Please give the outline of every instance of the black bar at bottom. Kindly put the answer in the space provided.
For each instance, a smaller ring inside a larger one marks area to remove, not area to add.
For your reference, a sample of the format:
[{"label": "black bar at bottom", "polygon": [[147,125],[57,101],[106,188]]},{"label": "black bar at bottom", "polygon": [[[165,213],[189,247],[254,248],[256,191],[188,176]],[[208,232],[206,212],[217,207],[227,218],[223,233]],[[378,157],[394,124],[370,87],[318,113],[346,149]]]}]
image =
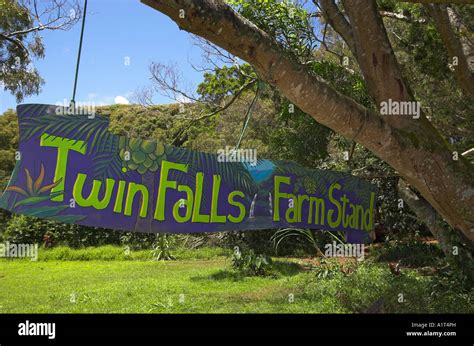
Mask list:
[{"label": "black bar at bottom", "polygon": [[[438,345],[474,345],[474,315],[429,315],[425,314],[395,315],[369,314],[347,315],[301,315],[272,315],[264,314],[206,315],[202,314],[184,315],[166,315],[86,314],[32,314],[28,315],[16,314],[2,314],[0,318],[0,346],[12,344],[83,344],[128,344],[133,345],[151,342],[156,345],[169,344],[275,344],[352,345],[356,344],[372,345],[420,345],[425,344]],[[48,336],[46,324],[32,327],[32,323],[55,323],[54,339]],[[19,335],[21,325],[24,333],[28,325],[32,334],[43,330],[45,335]]]}]

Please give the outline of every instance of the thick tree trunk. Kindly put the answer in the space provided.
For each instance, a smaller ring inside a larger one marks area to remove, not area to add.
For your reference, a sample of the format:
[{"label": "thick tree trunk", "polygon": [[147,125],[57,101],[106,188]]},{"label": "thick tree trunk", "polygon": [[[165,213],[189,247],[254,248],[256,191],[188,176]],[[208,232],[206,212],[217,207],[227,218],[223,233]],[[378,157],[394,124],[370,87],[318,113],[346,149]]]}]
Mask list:
[{"label": "thick tree trunk", "polygon": [[[378,105],[389,100],[403,102],[415,100],[401,72],[379,11],[375,1],[343,0],[344,8],[350,22],[342,23],[346,17],[334,23],[337,27],[344,27],[337,30],[345,32],[346,40],[353,40],[353,53],[357,60],[362,72],[370,94]],[[456,233],[440,227],[438,213],[423,199],[417,198],[415,203],[416,194],[410,193],[406,183],[400,179],[400,184],[407,188],[398,188],[402,197],[415,211],[418,217],[427,224],[438,241],[445,254],[455,262],[463,256],[453,257],[451,248],[455,245],[454,240],[455,234],[448,236],[449,232]],[[390,125],[402,130],[413,131],[416,127],[419,133],[425,132],[423,126],[432,127],[429,131],[437,132],[428,122],[420,110],[420,118],[423,117],[423,124],[411,117],[403,116],[390,116],[385,119]],[[332,5],[326,4],[327,7],[331,7],[332,12],[338,11],[340,17],[342,14],[331,0],[325,0],[320,3],[332,3]],[[337,17],[335,13],[330,13],[333,17]],[[436,8],[440,7],[435,5],[429,5]],[[456,243],[461,248],[462,244]]]},{"label": "thick tree trunk", "polygon": [[444,227],[438,213],[433,209],[431,205],[421,198],[400,178],[398,185],[398,190],[400,195],[410,208],[417,216],[430,230],[433,235],[438,241],[441,249],[450,262],[463,271],[470,280],[474,280],[473,253],[472,248],[474,248],[473,244],[467,239],[463,239],[460,235]]},{"label": "thick tree trunk", "polygon": [[[401,102],[414,101],[414,97],[401,72],[379,11],[375,1],[357,0],[343,0],[344,8],[349,19],[354,49],[353,53],[357,60],[362,72],[370,94],[377,105],[389,100]],[[416,194],[409,194],[410,190],[405,182],[400,179],[400,184],[407,188],[399,188],[402,198],[415,210],[418,217],[427,224],[438,241],[445,254],[455,262],[462,256],[453,257],[451,248],[455,246],[454,241],[455,235],[448,236],[449,231],[439,226],[437,213],[424,199],[415,200]],[[402,131],[408,131],[412,133],[436,132],[436,129],[427,120],[420,109],[420,120],[409,116],[386,116],[386,121],[392,126]],[[462,246],[456,242],[456,246]]]},{"label": "thick tree trunk", "polygon": [[141,0],[146,4],[167,15],[178,24],[180,28],[200,36],[223,48],[254,66],[260,78],[276,87],[282,94],[317,121],[338,133],[364,146],[390,165],[424,196],[427,201],[443,216],[452,227],[458,229],[469,239],[474,240],[474,175],[471,165],[461,157],[457,160],[453,160],[453,154],[447,144],[426,118],[422,118],[407,125],[404,123],[399,127],[383,118],[377,113],[365,108],[349,98],[337,92],[325,81],[311,72],[308,67],[300,64],[290,57],[270,36],[236,13],[222,1],[205,0],[197,2],[190,0]]}]

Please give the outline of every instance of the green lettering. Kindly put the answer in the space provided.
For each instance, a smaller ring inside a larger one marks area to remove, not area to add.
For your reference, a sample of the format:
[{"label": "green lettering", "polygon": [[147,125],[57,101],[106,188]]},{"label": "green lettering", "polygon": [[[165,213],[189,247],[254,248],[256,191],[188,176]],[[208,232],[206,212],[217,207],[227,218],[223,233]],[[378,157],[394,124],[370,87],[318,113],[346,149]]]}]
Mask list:
[{"label": "green lettering", "polygon": [[233,223],[239,223],[245,218],[246,214],[246,212],[244,204],[234,200],[234,197],[237,196],[243,198],[245,197],[244,193],[240,191],[232,191],[228,196],[228,202],[231,206],[235,206],[239,208],[240,211],[237,217],[230,214],[228,216],[228,220]]},{"label": "green lettering", "polygon": [[280,213],[279,202],[280,198],[287,198],[288,194],[280,192],[280,184],[285,184],[289,185],[291,181],[291,177],[278,176],[274,176],[274,206],[273,221],[280,221]]},{"label": "green lettering", "polygon": [[213,187],[212,191],[211,210],[211,215],[210,219],[212,223],[225,223],[227,218],[223,215],[218,215],[218,202],[221,179],[222,178],[218,175],[213,175]]},{"label": "green lettering", "polygon": [[166,191],[168,188],[175,189],[177,184],[176,181],[168,180],[169,171],[173,169],[178,170],[183,172],[187,172],[188,165],[184,164],[175,163],[163,160],[161,165],[160,178],[158,193],[157,204],[155,209],[154,218],[155,219],[160,221],[164,221],[165,217],[165,213]]},{"label": "green lettering", "polygon": [[289,206],[286,212],[286,221],[292,223],[296,223],[298,220],[298,204],[296,200],[296,196],[292,194],[287,194],[287,197],[289,201],[292,200],[293,202],[293,206]]},{"label": "green lettering", "polygon": [[298,195],[298,222],[302,222],[302,209],[303,211],[302,205],[305,200],[307,201],[309,200],[309,196],[307,195]]},{"label": "green lettering", "polygon": [[124,215],[131,217],[134,198],[137,192],[141,192],[141,198],[140,217],[145,218],[147,215],[149,194],[148,189],[144,185],[131,182],[128,186],[126,202],[125,207]]},{"label": "green lettering", "polygon": [[308,222],[310,225],[313,221],[313,204],[314,206],[314,214],[315,216],[314,223],[318,225],[324,225],[325,223],[325,202],[323,198],[311,197],[310,196],[309,209]]},{"label": "green lettering", "polygon": [[332,217],[334,213],[334,210],[329,210],[328,213],[328,223],[330,227],[335,228],[339,226],[341,222],[342,215],[341,210],[341,206],[338,200],[336,200],[333,196],[333,190],[335,189],[339,190],[341,187],[341,185],[337,183],[334,183],[330,186],[329,191],[329,199],[332,204],[336,206],[337,210],[337,218],[333,221]]},{"label": "green lettering", "polygon": [[349,200],[346,195],[345,193],[341,199],[342,203],[343,201],[342,210],[342,223],[344,228],[345,228],[349,226],[349,217],[346,217],[346,207]]},{"label": "green lettering", "polygon": [[209,215],[201,214],[200,213],[203,185],[203,181],[204,173],[200,172],[196,174],[196,191],[195,204],[193,209],[192,222],[196,222],[209,223],[209,219],[210,219]]},{"label": "green lettering", "polygon": [[116,199],[114,206],[114,212],[117,213],[121,213],[122,211],[123,199],[126,183],[126,181],[120,180],[119,182],[117,194]]},{"label": "green lettering", "polygon": [[83,197],[82,192],[87,175],[85,174],[79,173],[76,179],[73,189],[73,197],[79,206],[85,207],[89,207],[91,206],[99,210],[105,209],[109,204],[115,182],[115,180],[111,179],[106,179],[106,186],[104,196],[100,201],[98,196],[102,183],[102,182],[98,180],[93,180],[93,186],[91,191],[88,197],[86,198]]},{"label": "green lettering", "polygon": [[[58,182],[60,183],[51,189],[51,193],[60,191],[64,191],[66,172],[69,149],[80,153],[84,155],[86,152],[87,146],[84,141],[70,139],[51,135],[44,132],[40,139],[40,146],[53,147],[58,147],[57,155],[56,166],[54,178],[54,182]],[[54,201],[60,202],[64,200],[64,195],[60,194],[50,199]]]},{"label": "green lettering", "polygon": [[[375,198],[375,194],[373,191],[371,194],[370,203],[370,207],[365,211],[364,220],[363,224],[366,231],[370,231],[373,230],[374,226],[374,216]],[[367,218],[369,220],[368,225],[366,222]]]},{"label": "green lettering", "polygon": [[[173,216],[175,220],[179,223],[183,223],[189,221],[190,217],[191,218],[193,206],[193,192],[191,188],[185,185],[179,185],[178,187],[178,191],[186,193],[187,197],[186,199],[180,200],[174,204],[173,209]],[[179,210],[182,204],[186,207],[186,212],[184,216],[179,215]]]}]

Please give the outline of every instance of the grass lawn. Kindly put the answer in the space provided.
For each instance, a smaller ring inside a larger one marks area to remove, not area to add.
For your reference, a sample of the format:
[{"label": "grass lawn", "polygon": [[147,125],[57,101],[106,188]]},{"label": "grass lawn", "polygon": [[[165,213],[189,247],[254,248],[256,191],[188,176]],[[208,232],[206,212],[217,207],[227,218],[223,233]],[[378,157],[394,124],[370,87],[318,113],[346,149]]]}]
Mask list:
[{"label": "grass lawn", "polygon": [[[292,260],[278,259],[275,265],[275,275],[264,277],[243,277],[230,269],[230,260],[217,252],[204,251],[193,260],[184,254],[181,259],[174,261],[153,261],[144,259],[126,260],[57,260],[64,249],[41,256],[39,261],[19,260],[0,260],[0,313],[213,313],[292,313],[320,313],[363,312],[378,299],[383,298],[385,312],[473,312],[473,292],[462,293],[447,291],[437,295],[432,294],[432,277],[420,275],[416,270],[407,269],[399,276],[392,276],[386,264],[361,264],[349,270],[335,269],[315,271],[296,263]],[[404,296],[404,303],[397,301],[401,292]]]},{"label": "grass lawn", "polygon": [[288,295],[294,291],[295,277],[282,277],[278,279],[254,277],[250,278],[237,278],[232,272],[224,270],[226,259],[221,257],[208,260],[188,260],[163,262],[149,261],[58,261],[38,262],[18,261],[0,264],[0,311],[4,313],[92,312],[143,313],[175,312],[250,312],[311,311],[311,307],[306,307],[301,302],[289,303]]}]

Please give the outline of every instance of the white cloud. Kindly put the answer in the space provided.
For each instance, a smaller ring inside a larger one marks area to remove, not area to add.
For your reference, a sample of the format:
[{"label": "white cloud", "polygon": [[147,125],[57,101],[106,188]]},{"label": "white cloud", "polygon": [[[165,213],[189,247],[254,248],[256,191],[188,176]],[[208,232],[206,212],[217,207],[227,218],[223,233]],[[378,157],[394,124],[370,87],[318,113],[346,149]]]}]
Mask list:
[{"label": "white cloud", "polygon": [[89,92],[85,101],[86,102],[92,103],[96,106],[102,106],[114,104],[130,104],[129,98],[132,96],[132,92],[127,92],[121,95],[115,96],[105,95],[95,92]]},{"label": "white cloud", "polygon": [[119,96],[121,95],[114,97],[114,102],[117,104],[128,104],[130,103],[128,99],[123,96]]},{"label": "white cloud", "polygon": [[192,100],[186,96],[182,95],[183,94],[178,94],[176,98],[176,101],[179,103],[192,103]]}]

